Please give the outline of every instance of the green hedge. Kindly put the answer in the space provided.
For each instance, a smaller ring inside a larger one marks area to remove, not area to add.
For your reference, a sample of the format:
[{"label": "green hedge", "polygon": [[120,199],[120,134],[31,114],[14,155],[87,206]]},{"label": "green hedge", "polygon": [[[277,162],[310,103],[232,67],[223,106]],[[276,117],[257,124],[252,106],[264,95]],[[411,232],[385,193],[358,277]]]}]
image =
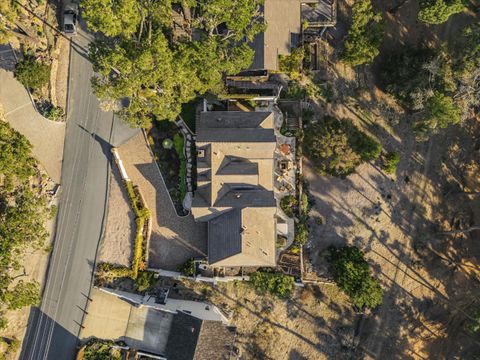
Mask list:
[{"label": "green hedge", "polygon": [[145,223],[150,216],[149,210],[143,206],[142,202],[139,195],[133,185],[132,181],[126,181],[125,183],[129,196],[133,210],[136,216],[135,223],[136,221],[136,233],[134,245],[134,249],[132,263],[131,275],[132,279],[136,279],[139,271],[144,260],[144,238],[143,234]]}]

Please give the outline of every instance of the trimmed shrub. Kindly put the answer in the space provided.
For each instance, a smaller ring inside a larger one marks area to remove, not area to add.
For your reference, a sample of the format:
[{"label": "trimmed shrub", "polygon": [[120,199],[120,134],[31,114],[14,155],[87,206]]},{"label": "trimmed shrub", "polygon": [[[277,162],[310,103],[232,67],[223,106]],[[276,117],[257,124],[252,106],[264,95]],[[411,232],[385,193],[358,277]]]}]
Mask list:
[{"label": "trimmed shrub", "polygon": [[309,233],[308,226],[306,220],[307,219],[302,219],[301,221],[295,224],[295,231],[294,242],[298,247],[302,246],[308,241]]},{"label": "trimmed shrub", "polygon": [[283,212],[289,217],[293,217],[294,215],[295,210],[298,205],[298,201],[294,195],[287,195],[282,198],[280,202],[280,206]]},{"label": "trimmed shrub", "polygon": [[151,271],[139,271],[138,275],[135,281],[135,283],[137,287],[137,291],[142,292],[149,290],[154,287],[157,281],[155,277],[156,273]]},{"label": "trimmed shrub", "polygon": [[281,298],[285,298],[291,295],[293,291],[294,285],[294,277],[280,273],[259,270],[251,274],[250,277],[249,282],[258,292],[263,293],[269,292],[270,293]]},{"label": "trimmed shrub", "polygon": [[339,248],[330,245],[326,252],[326,258],[335,281],[340,288],[349,296],[354,306],[359,309],[374,308],[383,303],[383,292],[377,280],[372,277],[369,265],[364,256],[363,252],[356,247],[352,246],[346,246]]},{"label": "trimmed shrub", "polygon": [[397,166],[400,161],[400,155],[398,152],[394,151],[387,154],[384,161],[383,166],[384,171],[388,174],[393,174],[396,172]]},{"label": "trimmed shrub", "polygon": [[144,243],[143,231],[145,223],[145,218],[141,217],[137,217],[135,221],[136,223],[136,234],[134,244],[134,249],[132,263],[132,273],[131,275],[132,279],[137,279],[139,269],[145,267],[142,265],[144,256],[143,249],[143,241]]},{"label": "trimmed shrub", "polygon": [[38,61],[33,58],[27,58],[16,65],[15,72],[15,77],[26,87],[31,89],[36,90],[41,88],[49,82],[50,76],[50,66]]},{"label": "trimmed shrub", "polygon": [[101,275],[105,277],[121,278],[124,277],[131,277],[132,273],[131,269],[125,266],[111,264],[109,263],[101,263],[97,265],[97,272]]},{"label": "trimmed shrub", "polygon": [[150,217],[150,213],[148,209],[144,207],[144,205],[136,189],[131,181],[126,181],[125,183],[132,207],[133,210],[136,216],[135,223],[136,221],[136,233],[134,245],[134,249],[132,263],[131,276],[134,280],[137,278],[139,270],[143,270],[145,268],[144,257],[144,238],[143,233],[145,225],[146,220]]},{"label": "trimmed shrub", "polygon": [[191,258],[178,267],[178,271],[182,273],[182,275],[190,277],[192,277],[196,275],[196,266],[194,260],[194,258]]}]

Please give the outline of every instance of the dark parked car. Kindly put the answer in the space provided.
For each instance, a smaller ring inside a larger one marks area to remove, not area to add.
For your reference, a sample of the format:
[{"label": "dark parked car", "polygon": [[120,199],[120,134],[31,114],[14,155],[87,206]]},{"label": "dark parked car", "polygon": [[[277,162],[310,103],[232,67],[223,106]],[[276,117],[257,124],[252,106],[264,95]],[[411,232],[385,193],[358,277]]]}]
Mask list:
[{"label": "dark parked car", "polygon": [[70,35],[75,35],[77,32],[77,20],[79,12],[77,3],[66,2],[63,9],[62,20],[62,29],[65,34]]}]

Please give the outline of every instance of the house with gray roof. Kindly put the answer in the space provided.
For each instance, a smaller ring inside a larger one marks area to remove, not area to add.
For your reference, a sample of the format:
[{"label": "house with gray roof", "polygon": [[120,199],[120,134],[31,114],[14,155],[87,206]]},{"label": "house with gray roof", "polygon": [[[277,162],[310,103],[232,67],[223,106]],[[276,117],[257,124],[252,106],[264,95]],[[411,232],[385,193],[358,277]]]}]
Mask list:
[{"label": "house with gray roof", "polygon": [[213,266],[231,267],[252,266],[275,266],[276,260],[275,244],[277,235],[276,222],[277,205],[274,195],[274,154],[276,147],[276,137],[274,131],[273,112],[212,111],[201,113],[196,122],[197,136],[196,140],[197,154],[197,189],[194,196],[191,210],[195,220],[208,222],[208,263]]}]

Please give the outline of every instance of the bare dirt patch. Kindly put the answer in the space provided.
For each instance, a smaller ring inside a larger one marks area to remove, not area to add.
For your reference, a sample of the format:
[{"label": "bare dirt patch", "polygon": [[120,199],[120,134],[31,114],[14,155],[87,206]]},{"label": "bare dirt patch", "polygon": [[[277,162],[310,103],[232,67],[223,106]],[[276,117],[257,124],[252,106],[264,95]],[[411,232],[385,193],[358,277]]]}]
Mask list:
[{"label": "bare dirt patch", "polygon": [[102,262],[125,266],[129,267],[131,262],[135,232],[135,217],[130,205],[128,195],[117,166],[113,165],[111,174],[106,226],[104,236],[101,243],[99,259]]},{"label": "bare dirt patch", "polygon": [[352,320],[353,313],[344,294],[334,285],[311,286],[297,289],[291,299],[283,300],[267,295],[258,294],[245,283],[239,282],[222,283],[214,287],[206,284],[187,282],[187,286],[202,294],[210,301],[216,305],[231,312],[232,316],[232,325],[237,327],[236,344],[240,351],[242,359],[287,359],[291,360],[310,359],[343,359],[352,354],[354,335]]}]

